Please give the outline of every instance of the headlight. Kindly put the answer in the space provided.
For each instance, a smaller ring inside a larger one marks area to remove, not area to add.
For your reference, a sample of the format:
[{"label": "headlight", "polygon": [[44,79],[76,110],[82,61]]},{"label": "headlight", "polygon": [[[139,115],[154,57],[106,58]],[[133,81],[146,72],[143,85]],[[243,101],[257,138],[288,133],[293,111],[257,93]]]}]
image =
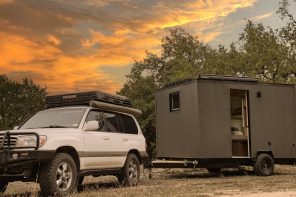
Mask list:
[{"label": "headlight", "polygon": [[[37,143],[37,139],[36,136],[31,135],[33,136],[27,135],[28,136],[23,135],[25,136],[18,136],[18,138],[16,142],[16,147],[36,147]],[[42,136],[39,136],[39,147],[43,146],[45,143],[47,138],[48,137],[40,135]]]},{"label": "headlight", "polygon": [[16,147],[35,147],[37,144],[36,136],[31,136],[27,135],[29,136],[19,136],[16,142]]}]

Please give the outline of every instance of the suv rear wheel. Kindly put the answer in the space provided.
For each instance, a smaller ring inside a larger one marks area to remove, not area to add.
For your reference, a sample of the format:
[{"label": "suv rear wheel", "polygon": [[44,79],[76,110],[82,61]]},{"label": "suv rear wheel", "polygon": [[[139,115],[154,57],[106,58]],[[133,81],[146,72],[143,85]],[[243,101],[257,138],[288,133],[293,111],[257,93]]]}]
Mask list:
[{"label": "suv rear wheel", "polygon": [[139,161],[136,155],[132,154],[128,154],[125,164],[122,170],[122,172],[118,177],[118,179],[119,183],[125,186],[135,186],[138,184],[140,176],[140,168]]},{"label": "suv rear wheel", "polygon": [[44,164],[40,167],[39,180],[40,185],[42,193],[47,196],[49,195],[58,196],[64,196],[70,194],[76,188],[77,180],[77,169],[75,163],[73,159],[69,154],[63,153],[59,153],[49,162]]}]

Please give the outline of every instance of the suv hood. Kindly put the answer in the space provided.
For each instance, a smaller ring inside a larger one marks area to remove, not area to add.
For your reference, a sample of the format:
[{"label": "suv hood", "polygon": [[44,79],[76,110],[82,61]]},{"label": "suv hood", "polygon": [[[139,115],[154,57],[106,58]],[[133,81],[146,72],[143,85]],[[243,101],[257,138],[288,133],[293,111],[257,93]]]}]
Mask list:
[{"label": "suv hood", "polygon": [[[34,132],[40,135],[46,135],[56,133],[69,133],[76,132],[74,133],[80,132],[78,131],[82,129],[74,128],[37,128],[35,129],[25,129],[11,130],[7,130],[11,133],[15,133],[18,132],[16,133],[29,132]],[[2,131],[0,132],[4,132],[6,131]]]}]

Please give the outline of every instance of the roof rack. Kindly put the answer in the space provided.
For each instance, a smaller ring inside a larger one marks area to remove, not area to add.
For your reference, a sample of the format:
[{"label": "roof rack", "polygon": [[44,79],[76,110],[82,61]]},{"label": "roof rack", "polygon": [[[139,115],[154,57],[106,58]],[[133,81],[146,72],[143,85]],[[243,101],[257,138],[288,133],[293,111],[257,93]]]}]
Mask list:
[{"label": "roof rack", "polygon": [[162,88],[166,88],[174,86],[181,84],[182,84],[193,81],[194,80],[196,80],[196,78],[187,78],[185,79],[176,81],[169,83],[163,86],[165,87]]},{"label": "roof rack", "polygon": [[162,88],[166,88],[175,86],[186,83],[196,80],[209,80],[226,81],[232,81],[249,82],[258,82],[258,78],[247,77],[243,77],[227,76],[209,75],[198,75],[197,77],[193,78],[188,78],[181,80],[175,81],[167,84]]},{"label": "roof rack", "polygon": [[93,100],[123,106],[130,107],[132,106],[131,101],[127,98],[123,96],[119,95],[114,95],[107,93],[106,93],[99,91],[92,91],[90,92],[84,92],[76,93],[64,94],[48,96],[46,98],[46,104],[47,108],[61,107],[63,106],[84,105],[89,105],[90,101]]},{"label": "roof rack", "polygon": [[199,75],[197,79],[206,80],[212,80],[229,81],[236,81],[253,82],[258,82],[258,78],[246,77],[241,77],[229,76],[225,76],[209,75]]}]

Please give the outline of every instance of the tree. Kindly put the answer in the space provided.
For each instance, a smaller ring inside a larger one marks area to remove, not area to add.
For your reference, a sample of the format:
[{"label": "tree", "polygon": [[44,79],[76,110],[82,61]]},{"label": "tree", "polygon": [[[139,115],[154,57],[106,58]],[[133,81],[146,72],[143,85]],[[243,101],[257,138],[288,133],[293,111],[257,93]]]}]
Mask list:
[{"label": "tree", "polygon": [[193,36],[181,29],[175,29],[170,31],[170,35],[163,38],[162,41],[162,51],[160,56],[147,52],[145,58],[141,61],[135,61],[130,73],[127,77],[127,81],[119,93],[128,97],[132,100],[134,106],[142,110],[143,114],[139,121],[148,142],[154,146],[155,144],[155,91],[166,84],[176,80],[181,80],[181,79],[194,77],[199,74],[205,71],[203,62],[206,60],[212,51],[210,47],[199,41],[198,38]]},{"label": "tree", "polygon": [[11,129],[15,126],[20,124],[31,115],[36,112],[45,108],[45,103],[46,89],[34,84],[32,80],[27,79],[23,79],[23,83],[18,83],[10,80],[4,75],[0,75],[0,130],[6,130]]},{"label": "tree", "polygon": [[289,68],[287,68],[287,77],[288,81],[292,83],[296,83],[296,78],[295,80],[296,74],[296,21],[295,17],[289,10],[289,8],[294,9],[295,9],[296,4],[296,0],[293,1],[283,0],[281,1],[280,2],[280,6],[277,12],[279,14],[280,14],[281,18],[285,23],[286,21],[286,25],[279,29],[279,35],[281,39],[282,43],[284,43],[287,47],[288,45],[288,52],[289,58],[287,61],[287,65],[289,65]]},{"label": "tree", "polygon": [[266,28],[261,24],[255,24],[250,21],[249,20],[243,32],[240,36],[241,45],[240,49],[243,53],[243,60],[241,63],[241,71],[244,75],[253,76],[258,78],[262,81],[275,82],[279,82],[283,83],[288,82],[291,77],[291,72],[295,67],[295,65],[288,63],[291,57],[289,53],[289,46],[283,43],[279,35],[278,30],[274,30],[270,27]]}]

